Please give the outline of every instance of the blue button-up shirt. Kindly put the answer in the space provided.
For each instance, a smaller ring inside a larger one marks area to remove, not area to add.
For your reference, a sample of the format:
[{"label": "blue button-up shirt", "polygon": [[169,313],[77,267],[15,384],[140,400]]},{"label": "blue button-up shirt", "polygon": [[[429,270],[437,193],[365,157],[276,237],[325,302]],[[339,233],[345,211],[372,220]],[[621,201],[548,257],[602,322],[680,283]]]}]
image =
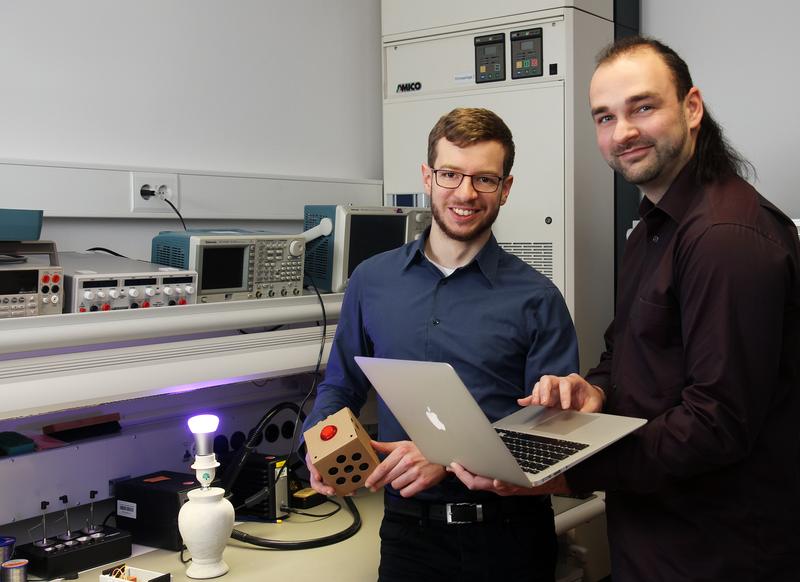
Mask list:
[{"label": "blue button-up shirt", "polygon": [[[363,405],[371,386],[352,357],[358,355],[398,359],[447,362],[452,365],[491,422],[518,410],[517,399],[530,394],[535,383],[544,374],[565,375],[578,371],[578,348],[573,324],[561,294],[551,281],[515,256],[503,250],[493,235],[473,260],[447,277],[423,255],[425,238],[365,260],[352,274],[345,295],[324,381],[320,384],[315,404],[305,423],[306,428],[345,406],[357,413]],[[379,441],[397,441],[409,438],[383,401],[378,399]],[[474,497],[456,480],[448,480],[441,485],[422,493],[417,497],[452,501]]]}]

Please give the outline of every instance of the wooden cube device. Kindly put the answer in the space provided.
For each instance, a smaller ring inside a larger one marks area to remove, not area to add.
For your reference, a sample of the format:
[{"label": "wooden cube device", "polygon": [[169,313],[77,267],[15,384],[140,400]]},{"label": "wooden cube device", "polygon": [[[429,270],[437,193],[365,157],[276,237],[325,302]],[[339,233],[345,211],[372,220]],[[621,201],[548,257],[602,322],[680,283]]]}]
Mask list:
[{"label": "wooden cube device", "polygon": [[370,443],[370,437],[349,408],[346,407],[322,420],[303,433],[310,460],[320,473],[325,484],[333,487],[338,495],[345,495],[363,486],[364,482],[380,462]]}]

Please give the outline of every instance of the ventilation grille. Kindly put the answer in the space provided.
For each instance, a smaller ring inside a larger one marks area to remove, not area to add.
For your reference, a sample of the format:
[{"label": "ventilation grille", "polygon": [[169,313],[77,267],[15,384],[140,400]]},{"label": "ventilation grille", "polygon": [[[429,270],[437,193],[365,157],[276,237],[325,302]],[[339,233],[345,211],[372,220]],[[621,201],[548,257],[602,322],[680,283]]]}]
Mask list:
[{"label": "ventilation grille", "polygon": [[501,242],[500,247],[519,258],[553,281],[553,244],[550,242]]},{"label": "ventilation grille", "polygon": [[183,248],[176,246],[159,244],[155,250],[155,254],[152,261],[158,264],[180,268],[185,268],[188,263]]},{"label": "ventilation grille", "polygon": [[[328,260],[331,250],[330,248],[332,237],[327,235],[308,244],[313,248],[305,255],[305,272],[319,281],[324,280],[329,276],[328,271]],[[318,225],[325,216],[325,215],[313,213],[308,213],[304,218],[304,230],[308,230]]]}]

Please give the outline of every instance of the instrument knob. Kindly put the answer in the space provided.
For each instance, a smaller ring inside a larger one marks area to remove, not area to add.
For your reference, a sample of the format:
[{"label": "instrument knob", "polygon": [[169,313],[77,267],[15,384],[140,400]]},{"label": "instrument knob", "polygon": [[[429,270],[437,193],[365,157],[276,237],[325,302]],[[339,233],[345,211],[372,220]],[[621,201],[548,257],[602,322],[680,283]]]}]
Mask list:
[{"label": "instrument knob", "polygon": [[298,240],[292,240],[289,246],[289,255],[296,257],[300,256],[304,253],[305,249],[305,242]]}]

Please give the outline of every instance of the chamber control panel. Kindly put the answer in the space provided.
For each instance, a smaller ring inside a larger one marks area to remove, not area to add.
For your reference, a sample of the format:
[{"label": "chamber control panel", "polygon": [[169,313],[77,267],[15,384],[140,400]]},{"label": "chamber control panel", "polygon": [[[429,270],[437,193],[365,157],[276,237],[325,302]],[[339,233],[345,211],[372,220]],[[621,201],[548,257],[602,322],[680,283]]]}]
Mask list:
[{"label": "chamber control panel", "polygon": [[541,28],[530,28],[526,30],[518,30],[511,33],[511,79],[523,79],[527,77],[542,77],[544,71],[542,57],[542,29]]},{"label": "chamber control panel", "polygon": [[474,38],[475,52],[475,77],[476,83],[484,83],[505,80],[505,33],[496,33],[498,34],[485,35]]}]

